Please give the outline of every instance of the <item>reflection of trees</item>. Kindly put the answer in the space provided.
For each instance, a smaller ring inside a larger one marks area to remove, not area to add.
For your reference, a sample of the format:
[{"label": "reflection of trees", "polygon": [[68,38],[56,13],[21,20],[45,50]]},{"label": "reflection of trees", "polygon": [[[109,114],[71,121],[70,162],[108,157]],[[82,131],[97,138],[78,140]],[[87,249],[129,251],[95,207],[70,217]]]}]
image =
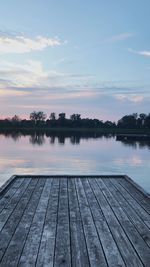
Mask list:
[{"label": "reflection of trees", "polygon": [[[29,142],[33,145],[39,145],[39,146],[44,144],[46,139],[49,139],[49,142],[51,145],[55,143],[56,140],[58,140],[58,143],[64,145],[66,139],[69,139],[70,143],[70,144],[74,145],[76,144],[80,144],[81,138],[82,140],[86,140],[97,139],[104,139],[113,138],[114,140],[115,135],[106,133],[103,134],[99,132],[95,131],[77,131],[69,130],[71,131],[63,130],[61,131],[58,129],[50,131],[49,130],[45,131],[44,129],[39,131],[34,131],[30,129],[14,131],[10,130],[4,130],[0,129],[0,135],[2,135],[6,137],[7,138],[11,138],[15,141],[17,141],[23,136],[28,136],[29,140]],[[117,141],[121,141],[121,143],[125,146],[129,146],[136,149],[138,148],[141,149],[146,147],[150,150],[150,141],[146,140],[122,140],[116,139]]]},{"label": "reflection of trees", "polygon": [[3,135],[7,138],[12,138],[15,142],[18,141],[20,141],[18,140],[22,137],[21,136],[20,132],[10,132],[12,133],[8,132],[5,132]]},{"label": "reflection of trees", "polygon": [[45,140],[44,135],[34,134],[35,135],[31,135],[29,139],[29,142],[33,145],[39,145],[40,146],[44,144],[45,142]]},{"label": "reflection of trees", "polygon": [[51,145],[52,143],[52,146],[55,142],[55,136],[50,136],[50,140],[49,138],[50,142]]},{"label": "reflection of trees", "polygon": [[132,141],[126,140],[127,141],[121,140],[121,142],[124,146],[133,147],[131,148],[137,149],[137,142],[136,141]]},{"label": "reflection of trees", "polygon": [[150,142],[141,141],[143,142],[139,142],[139,148],[142,148],[140,149],[147,147],[150,149]]},{"label": "reflection of trees", "polygon": [[58,143],[64,145],[65,143],[65,136],[63,135],[59,135],[58,138]]},{"label": "reflection of trees", "polygon": [[125,146],[131,147],[136,149],[139,148],[141,149],[147,147],[150,149],[150,142],[148,141],[133,141],[129,140],[131,141],[127,140],[121,140],[121,143]]},{"label": "reflection of trees", "polygon": [[21,138],[21,134],[16,132],[15,132],[11,134],[11,138],[16,142],[17,141]]},{"label": "reflection of trees", "polygon": [[116,136],[114,135],[116,134],[104,133],[106,134],[102,134],[102,135],[105,139],[109,139]]},{"label": "reflection of trees", "polygon": [[78,136],[71,136],[70,138],[70,142],[72,145],[76,144],[80,144],[80,137]]}]

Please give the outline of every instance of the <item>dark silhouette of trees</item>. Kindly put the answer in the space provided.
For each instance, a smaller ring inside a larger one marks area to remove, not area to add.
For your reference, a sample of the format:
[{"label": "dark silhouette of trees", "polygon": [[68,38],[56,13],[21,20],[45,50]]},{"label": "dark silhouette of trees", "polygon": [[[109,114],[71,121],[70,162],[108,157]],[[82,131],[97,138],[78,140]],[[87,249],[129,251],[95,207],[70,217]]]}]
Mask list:
[{"label": "dark silhouette of trees", "polygon": [[66,118],[66,114],[62,112],[58,114],[58,117],[56,117],[56,113],[52,112],[47,120],[46,119],[46,114],[42,111],[34,111],[30,114],[30,118],[29,120],[25,119],[21,119],[18,115],[14,115],[12,118],[0,119],[0,129],[6,128],[23,129],[42,129],[61,128],[65,128],[88,129],[109,129],[114,129],[150,129],[150,112],[149,114],[141,113],[139,115],[135,113],[128,115],[123,116],[121,119],[119,119],[117,123],[110,121],[111,120],[104,121],[94,118],[95,119],[87,118],[81,118],[81,115],[77,113],[73,113],[70,117],[71,118]]},{"label": "dark silhouette of trees", "polygon": [[105,122],[104,121],[104,126],[107,128],[115,128],[116,126],[115,122],[112,122],[108,120]]},{"label": "dark silhouette of trees", "polygon": [[132,115],[127,115],[121,118],[118,122],[117,127],[119,128],[136,129],[143,129],[150,128],[150,114],[146,115],[148,114],[142,113],[138,115],[137,113],[133,113]]},{"label": "dark silhouette of trees", "polygon": [[35,134],[30,136],[29,141],[31,144],[40,146],[44,144],[45,143],[45,139],[43,134],[42,136],[40,133],[40,135],[36,133]]},{"label": "dark silhouette of trees", "polygon": [[140,115],[139,113],[140,126],[142,127],[144,125],[146,117],[147,117],[147,115],[143,113],[141,113]]},{"label": "dark silhouette of trees", "polygon": [[49,120],[56,120],[56,116],[54,112],[51,113],[49,118],[51,119]]},{"label": "dark silhouette of trees", "polygon": [[72,114],[70,117],[72,127],[80,127],[81,125],[81,115],[79,114]]},{"label": "dark silhouette of trees", "polygon": [[30,113],[30,118],[33,122],[34,121],[35,124],[39,124],[39,122],[41,122],[45,121],[46,117],[46,113],[45,115],[43,111],[37,111],[39,112],[33,111],[34,112]]},{"label": "dark silhouette of trees", "polygon": [[81,115],[79,114],[72,114],[70,117],[71,120],[74,121],[79,121],[81,119]]},{"label": "dark silhouette of trees", "polygon": [[11,122],[17,122],[21,121],[21,120],[18,115],[14,115],[11,120],[13,121]]},{"label": "dark silhouette of trees", "polygon": [[58,119],[62,121],[64,121],[66,117],[66,114],[64,113],[59,113],[58,117],[59,115],[59,118]]},{"label": "dark silhouette of trees", "polygon": [[136,122],[137,122],[136,118],[134,114],[130,115],[127,115],[121,118],[118,122],[117,126],[120,128],[125,128],[129,129],[132,128],[130,129],[134,128],[132,129],[136,128],[137,124]]},{"label": "dark silhouette of trees", "polygon": [[150,112],[145,118],[144,124],[145,128],[149,128],[150,130]]},{"label": "dark silhouette of trees", "polygon": [[66,118],[66,114],[64,113],[59,113],[58,117],[58,121],[57,124],[58,122],[58,127],[66,127],[69,125],[67,124],[68,120]]}]

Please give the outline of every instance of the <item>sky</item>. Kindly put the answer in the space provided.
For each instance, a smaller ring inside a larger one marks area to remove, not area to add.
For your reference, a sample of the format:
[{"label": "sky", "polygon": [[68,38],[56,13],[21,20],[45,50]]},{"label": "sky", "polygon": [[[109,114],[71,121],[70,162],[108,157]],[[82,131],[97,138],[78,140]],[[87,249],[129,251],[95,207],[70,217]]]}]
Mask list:
[{"label": "sky", "polygon": [[51,112],[59,113],[64,111],[68,117],[74,113],[79,113],[84,117],[97,118],[103,120],[117,120],[126,114],[139,113],[150,113],[150,31],[149,31],[150,19],[149,13],[150,7],[150,0],[144,0],[62,0],[2,0],[0,11],[0,118],[10,117],[16,114],[23,118],[28,118],[31,112],[42,110],[49,116]]}]

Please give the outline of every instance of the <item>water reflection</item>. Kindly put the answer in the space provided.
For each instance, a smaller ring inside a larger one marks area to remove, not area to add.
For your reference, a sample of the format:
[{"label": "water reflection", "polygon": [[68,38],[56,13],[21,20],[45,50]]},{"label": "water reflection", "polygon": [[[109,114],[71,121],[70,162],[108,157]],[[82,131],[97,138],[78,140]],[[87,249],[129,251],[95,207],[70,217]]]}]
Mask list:
[{"label": "water reflection", "polygon": [[[68,131],[70,132],[65,131],[61,132],[57,131],[47,132],[42,131],[34,132],[27,131],[23,132],[13,132],[6,131],[2,133],[0,133],[0,135],[6,136],[4,137],[8,138],[12,138],[15,142],[19,141],[22,137],[28,137],[29,141],[29,143],[33,145],[33,146],[37,145],[40,146],[44,145],[46,139],[48,138],[49,140],[50,145],[54,145],[56,142],[60,145],[65,145],[66,140],[69,139],[71,145],[80,145],[81,138],[82,139],[91,140],[91,138],[94,139],[102,139],[102,138],[106,139],[115,138],[115,134],[105,134],[94,132],[81,132],[75,131],[77,132]],[[125,140],[123,139],[118,141],[116,138],[116,142],[121,142],[124,146],[128,147],[132,147],[134,149],[142,149],[146,148],[150,149],[150,141],[146,140],[139,141],[129,140]]]},{"label": "water reflection", "polygon": [[1,132],[0,134],[6,137],[7,138],[12,138],[15,142],[19,140],[22,136],[25,137],[27,136],[29,139],[29,143],[33,145],[37,145],[41,146],[44,145],[45,141],[45,139],[49,138],[49,142],[52,146],[56,142],[61,145],[65,145],[66,138],[70,140],[70,144],[75,145],[79,145],[81,139],[85,139],[88,140],[92,138],[94,139],[98,139],[102,138],[109,139],[115,136],[114,134],[104,134],[92,131],[88,132],[84,131],[83,132],[79,131],[67,131],[63,130],[62,132],[56,130],[51,132],[49,131],[38,131],[32,132],[34,131],[22,131],[24,132],[18,131],[9,131]]},{"label": "water reflection", "polygon": [[64,131],[60,133],[59,131],[47,132],[33,132],[28,131],[24,132],[10,132],[0,133],[0,185],[13,174],[69,174],[73,175],[88,174],[126,174],[131,177],[148,191],[150,192],[150,183],[149,179],[150,167],[150,160],[149,153],[150,143],[146,141],[135,142],[133,141],[116,141],[115,135],[106,134],[102,134],[95,132],[68,132]]},{"label": "water reflection", "polygon": [[13,132],[15,131],[9,132],[10,131],[6,132],[8,131],[0,133],[0,135],[5,136],[5,138],[11,138],[15,141],[17,141],[21,138],[22,134],[19,132]]},{"label": "water reflection", "polygon": [[29,138],[29,140],[30,144],[35,145],[37,145],[42,146],[45,142],[45,140],[44,135],[34,134],[35,135],[31,135]]},{"label": "water reflection", "polygon": [[131,147],[135,149],[142,149],[146,147],[146,148],[150,149],[150,141],[142,141],[144,140],[140,141],[135,141],[131,140],[133,141],[129,140],[121,140],[120,142],[125,146]]}]

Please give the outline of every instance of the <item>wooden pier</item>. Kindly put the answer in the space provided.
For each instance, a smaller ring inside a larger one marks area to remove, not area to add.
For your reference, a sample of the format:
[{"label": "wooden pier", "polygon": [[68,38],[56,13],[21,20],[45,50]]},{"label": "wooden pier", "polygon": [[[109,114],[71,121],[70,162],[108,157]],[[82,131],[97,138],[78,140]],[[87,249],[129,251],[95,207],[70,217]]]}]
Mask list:
[{"label": "wooden pier", "polygon": [[13,176],[0,190],[0,267],[11,267],[15,266],[26,267],[34,266],[55,267],[117,267],[122,266],[133,267],[150,266],[150,199],[148,195],[129,178],[126,176],[69,176]]}]

